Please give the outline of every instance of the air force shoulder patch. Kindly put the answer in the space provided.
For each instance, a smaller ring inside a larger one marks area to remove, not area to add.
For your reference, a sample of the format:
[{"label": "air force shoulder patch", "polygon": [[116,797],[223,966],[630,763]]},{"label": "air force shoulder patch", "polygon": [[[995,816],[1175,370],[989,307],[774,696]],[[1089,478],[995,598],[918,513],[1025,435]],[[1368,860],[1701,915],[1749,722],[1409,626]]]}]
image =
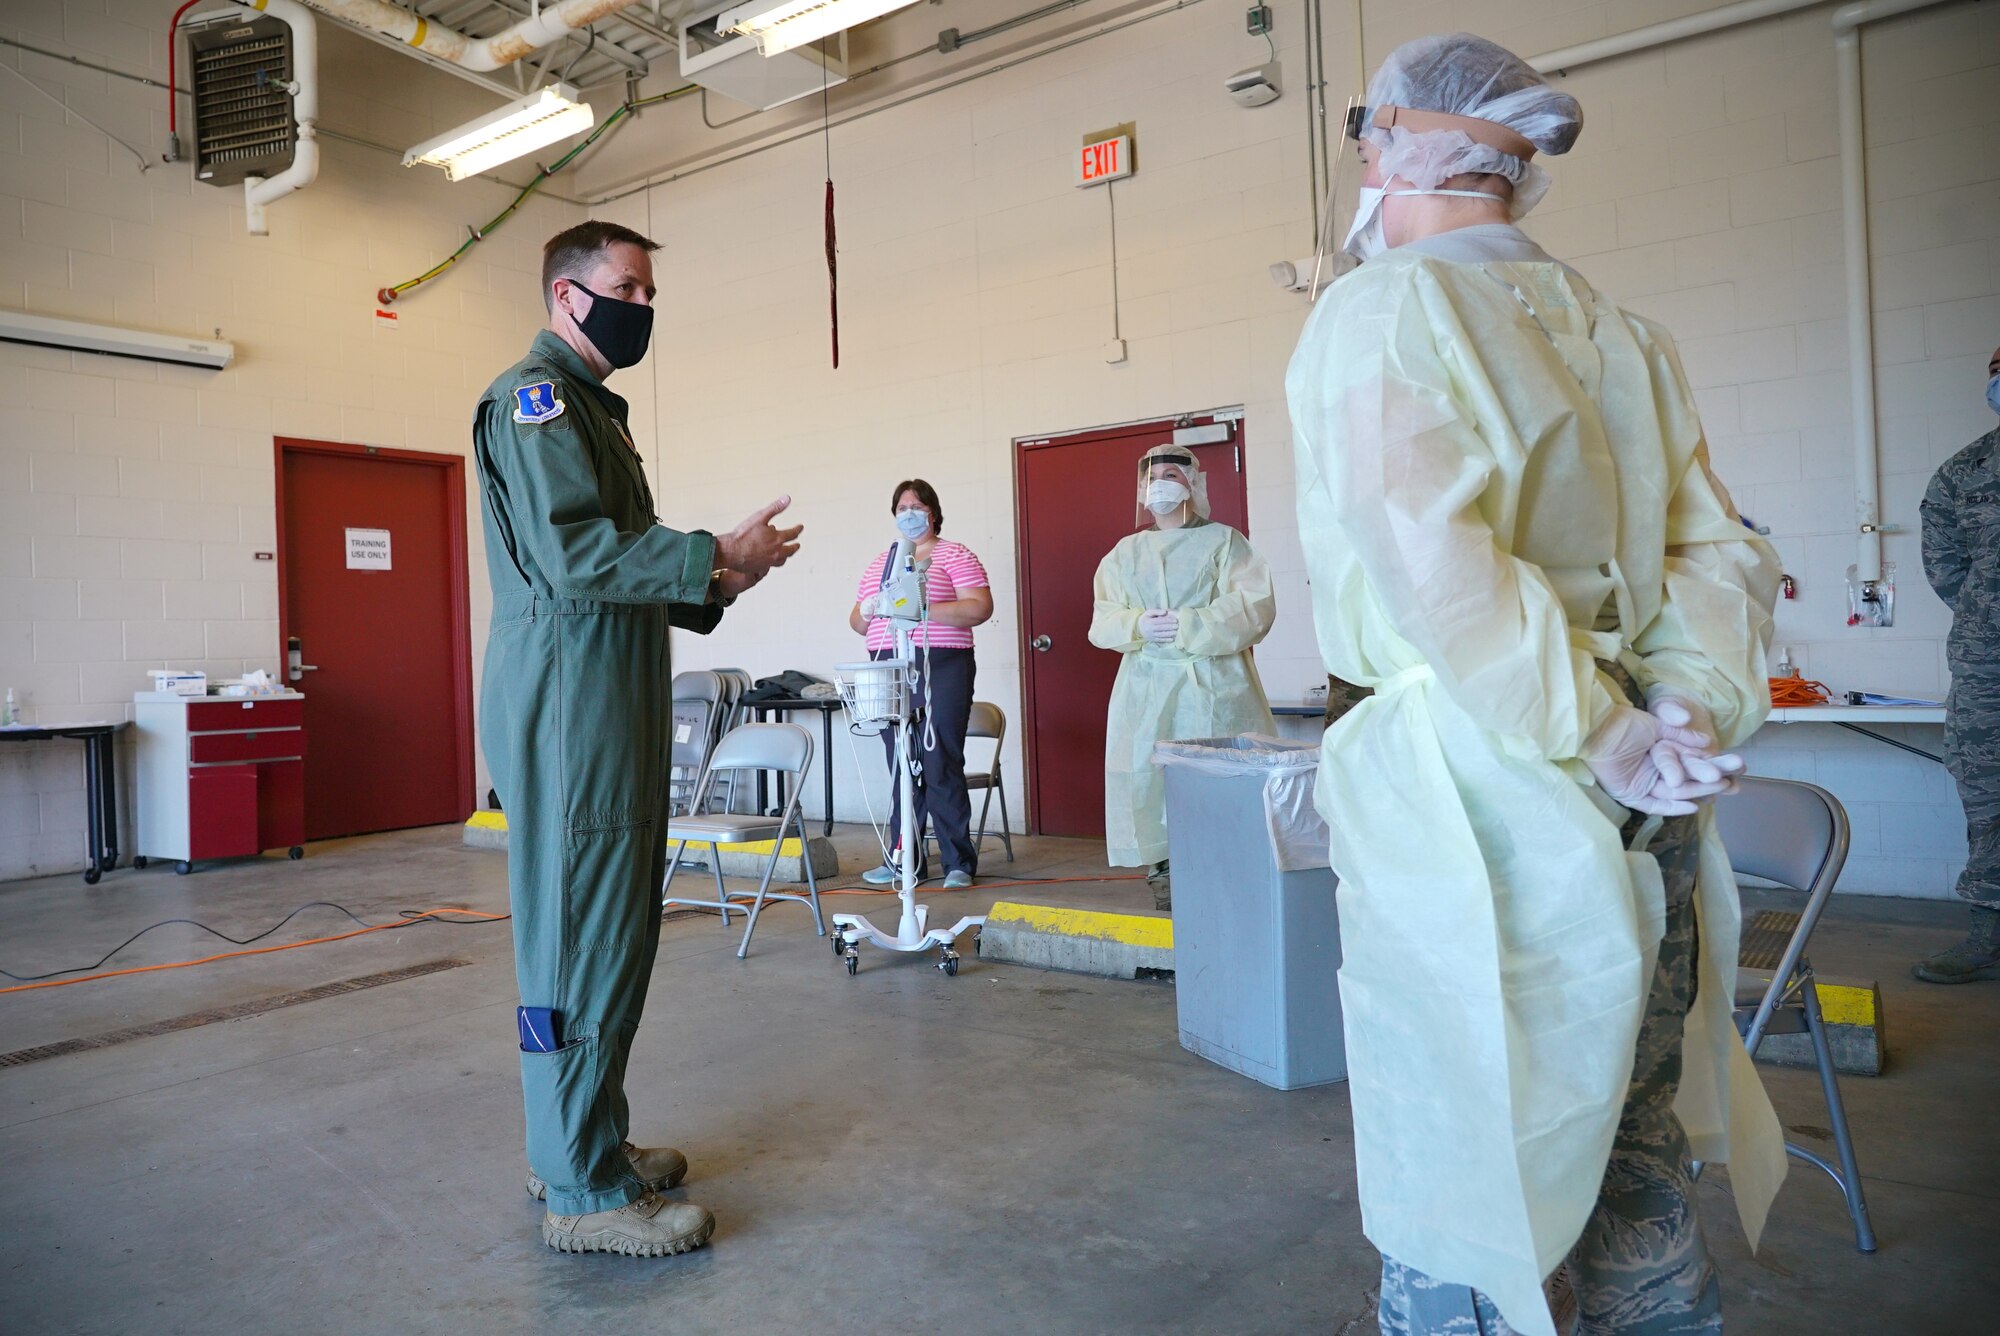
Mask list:
[{"label": "air force shoulder patch", "polygon": [[548,380],[517,388],[514,392],[517,401],[513,416],[514,422],[526,424],[539,424],[555,419],[565,411],[565,403],[556,396],[554,384]]}]

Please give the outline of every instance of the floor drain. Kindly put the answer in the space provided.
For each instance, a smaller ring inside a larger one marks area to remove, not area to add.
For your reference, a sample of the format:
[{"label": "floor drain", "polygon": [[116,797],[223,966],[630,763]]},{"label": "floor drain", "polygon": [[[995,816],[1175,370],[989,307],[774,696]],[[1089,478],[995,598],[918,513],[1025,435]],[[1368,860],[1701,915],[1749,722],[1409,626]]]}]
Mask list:
[{"label": "floor drain", "polygon": [[65,1055],[104,1048],[126,1042],[209,1025],[218,1022],[242,1018],[427,975],[467,965],[469,961],[445,958],[228,1006],[213,1008],[159,1021],[0,1054],[0,1068],[14,1067]]}]

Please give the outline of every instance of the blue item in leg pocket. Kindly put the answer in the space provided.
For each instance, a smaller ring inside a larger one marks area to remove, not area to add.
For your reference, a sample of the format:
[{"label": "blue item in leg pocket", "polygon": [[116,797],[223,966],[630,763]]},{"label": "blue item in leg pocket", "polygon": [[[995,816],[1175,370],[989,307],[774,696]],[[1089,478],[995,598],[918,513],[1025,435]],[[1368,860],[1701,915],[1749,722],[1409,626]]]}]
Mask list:
[{"label": "blue item in leg pocket", "polygon": [[525,1052],[555,1052],[559,1046],[560,1013],[550,1008],[522,1006],[517,1009],[520,1049]]}]

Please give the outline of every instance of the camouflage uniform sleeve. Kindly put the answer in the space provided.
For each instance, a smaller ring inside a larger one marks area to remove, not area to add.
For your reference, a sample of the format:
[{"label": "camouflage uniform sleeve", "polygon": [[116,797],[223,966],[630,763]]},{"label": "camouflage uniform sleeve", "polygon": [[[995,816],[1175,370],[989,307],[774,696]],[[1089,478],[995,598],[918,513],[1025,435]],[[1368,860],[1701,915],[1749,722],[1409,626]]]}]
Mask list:
[{"label": "camouflage uniform sleeve", "polygon": [[704,531],[684,533],[658,524],[637,532],[624,531],[605,514],[600,481],[575,415],[577,406],[539,422],[522,422],[511,409],[511,399],[501,398],[485,403],[482,437],[507,494],[515,535],[525,557],[542,572],[555,596],[627,604],[705,605],[715,557],[715,539]]},{"label": "camouflage uniform sleeve", "polygon": [[1955,607],[1969,568],[1970,557],[1958,511],[1957,492],[1950,462],[1934,475],[1920,504],[1923,565],[1930,584],[1947,606]]}]

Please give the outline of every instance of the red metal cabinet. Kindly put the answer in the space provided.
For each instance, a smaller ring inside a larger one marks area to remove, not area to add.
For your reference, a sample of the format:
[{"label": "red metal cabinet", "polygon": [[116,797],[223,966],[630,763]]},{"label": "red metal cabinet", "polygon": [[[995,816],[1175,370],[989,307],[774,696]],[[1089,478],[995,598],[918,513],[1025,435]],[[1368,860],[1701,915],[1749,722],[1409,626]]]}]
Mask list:
[{"label": "red metal cabinet", "polygon": [[174,859],[180,872],[191,871],[194,860],[249,856],[280,847],[301,858],[305,833],[303,766],[306,739],[303,697],[296,693],[244,698],[195,698],[141,692],[135,698],[137,749],[137,867],[150,858]]}]

